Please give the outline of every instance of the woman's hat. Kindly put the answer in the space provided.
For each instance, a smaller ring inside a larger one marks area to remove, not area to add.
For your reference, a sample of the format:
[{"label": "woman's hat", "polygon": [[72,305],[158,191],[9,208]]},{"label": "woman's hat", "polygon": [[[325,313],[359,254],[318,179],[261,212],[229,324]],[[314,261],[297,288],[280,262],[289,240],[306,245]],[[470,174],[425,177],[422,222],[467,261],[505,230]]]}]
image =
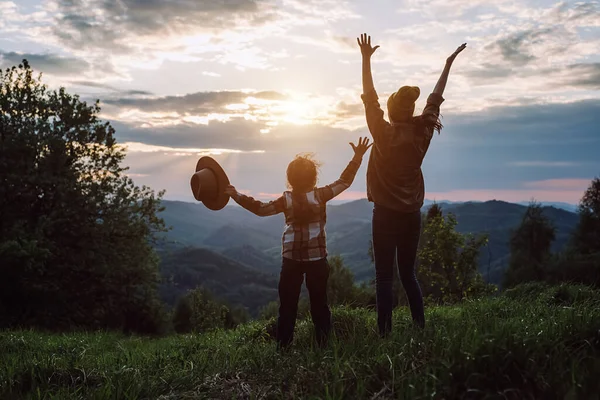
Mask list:
[{"label": "woman's hat", "polygon": [[413,86],[403,86],[389,97],[387,104],[388,108],[388,115],[391,120],[403,120],[413,116],[416,101],[420,95],[420,91],[419,87]]},{"label": "woman's hat", "polygon": [[196,166],[196,172],[192,175],[190,183],[193,194],[196,200],[200,201],[208,208],[215,211],[219,210],[225,207],[229,200],[230,196],[225,193],[225,189],[230,183],[226,174],[220,165],[211,157],[206,156],[199,159]]}]

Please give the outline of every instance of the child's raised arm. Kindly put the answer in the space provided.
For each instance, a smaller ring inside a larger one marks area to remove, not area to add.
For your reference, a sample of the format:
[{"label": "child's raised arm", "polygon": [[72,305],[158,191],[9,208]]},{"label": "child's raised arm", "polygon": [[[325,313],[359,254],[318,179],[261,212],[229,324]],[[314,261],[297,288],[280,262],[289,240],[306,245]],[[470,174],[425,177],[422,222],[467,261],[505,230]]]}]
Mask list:
[{"label": "child's raised arm", "polygon": [[263,217],[275,215],[284,211],[285,205],[285,200],[283,196],[281,196],[277,199],[267,203],[256,200],[254,198],[242,194],[237,191],[234,186],[230,185],[226,188],[225,193],[231,196],[232,199],[242,207],[258,216]]},{"label": "child's raised arm", "polygon": [[363,156],[366,152],[373,144],[369,144],[369,139],[365,137],[366,138],[359,138],[358,146],[353,143],[350,143],[354,151],[354,156],[340,176],[340,178],[331,184],[317,189],[317,194],[324,203],[334,198],[345,190],[350,187],[361,164]]}]

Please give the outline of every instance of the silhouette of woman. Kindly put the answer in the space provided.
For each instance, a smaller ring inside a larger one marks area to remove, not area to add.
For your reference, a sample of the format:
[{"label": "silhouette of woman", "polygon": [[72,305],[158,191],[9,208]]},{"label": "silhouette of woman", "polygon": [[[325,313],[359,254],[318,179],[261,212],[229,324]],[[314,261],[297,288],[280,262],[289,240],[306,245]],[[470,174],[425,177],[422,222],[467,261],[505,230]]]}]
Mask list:
[{"label": "silhouette of woman", "polygon": [[414,116],[415,102],[421,93],[418,86],[404,86],[390,96],[387,103],[389,122],[385,121],[373,83],[370,59],[379,46],[371,47],[371,37],[363,34],[357,39],[362,55],[362,71],[363,93],[361,97],[364,103],[367,124],[374,140],[367,170],[367,197],[374,205],[372,222],[373,250],[376,274],[376,296],[379,332],[383,338],[391,332],[393,292],[392,287],[394,260],[396,256],[400,278],[408,299],[413,320],[420,328],[425,326],[424,310],[422,293],[415,274],[415,263],[421,228],[421,209],[424,199],[424,184],[421,166],[435,130],[441,132],[442,126],[439,120],[440,106],[444,100],[442,95],[446,85],[450,69],[457,55],[466,48],[466,43],[459,46],[453,54],[448,57],[443,71],[433,91],[428,97],[426,106],[421,115]]}]

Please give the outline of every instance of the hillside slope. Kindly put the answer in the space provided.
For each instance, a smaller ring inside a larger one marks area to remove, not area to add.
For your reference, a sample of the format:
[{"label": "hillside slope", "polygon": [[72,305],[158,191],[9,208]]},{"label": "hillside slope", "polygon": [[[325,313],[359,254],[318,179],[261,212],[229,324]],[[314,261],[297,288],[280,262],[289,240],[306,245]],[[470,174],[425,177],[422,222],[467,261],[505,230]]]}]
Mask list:
[{"label": "hillside slope", "polygon": [[539,285],[528,285],[499,296],[448,307],[427,307],[426,312],[427,324],[424,330],[416,330],[412,325],[409,311],[405,307],[395,310],[393,320],[394,327],[390,339],[381,339],[376,332],[376,312],[364,309],[333,308],[333,338],[325,349],[313,347],[312,324],[307,320],[298,322],[291,351],[277,353],[272,337],[272,325],[266,321],[253,321],[234,330],[153,338],[132,337],[108,332],[55,334],[32,331],[0,331],[0,399],[36,398],[77,399],[85,398],[174,399],[322,399],[419,399],[430,398],[451,399],[599,399],[600,393],[600,294],[587,288],[567,285],[540,290]]},{"label": "hillside slope", "polygon": [[[166,209],[162,216],[173,229],[166,235],[171,246],[179,247],[186,246],[204,247],[230,256],[240,262],[269,272],[280,263],[281,234],[284,227],[283,215],[260,218],[235,205],[228,206],[218,212],[210,211],[200,204],[164,201]],[[457,230],[462,233],[488,233],[490,245],[482,251],[479,261],[480,270],[488,281],[499,284],[508,263],[510,234],[512,230],[518,227],[527,207],[523,205],[497,201],[459,203],[439,202],[445,214],[452,213],[457,217]],[[364,199],[328,207],[327,237],[330,254],[340,254],[359,280],[371,279],[374,273],[368,253],[371,234],[372,203]],[[553,250],[558,251],[565,245],[571,232],[578,220],[577,214],[563,209],[546,206],[544,212],[558,228]],[[239,250],[239,246],[247,248],[248,260],[243,259],[244,252]],[[425,212],[431,202],[424,207]]]},{"label": "hillside slope", "polygon": [[260,308],[267,303],[277,299],[277,277],[249,267],[210,250],[199,248],[183,248],[160,253],[161,258],[160,271],[166,281],[160,288],[161,296],[166,303],[173,306],[179,297],[188,290],[201,286],[207,288],[217,296],[231,303],[245,306],[252,315],[256,316]]}]

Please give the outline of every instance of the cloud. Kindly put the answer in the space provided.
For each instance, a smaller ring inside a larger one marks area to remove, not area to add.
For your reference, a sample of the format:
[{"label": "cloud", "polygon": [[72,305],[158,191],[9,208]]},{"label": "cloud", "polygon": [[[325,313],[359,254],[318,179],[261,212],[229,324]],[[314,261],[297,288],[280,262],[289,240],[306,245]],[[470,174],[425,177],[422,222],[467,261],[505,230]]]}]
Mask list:
[{"label": "cloud", "polygon": [[212,112],[220,111],[225,105],[241,103],[250,97],[262,100],[272,101],[282,100],[287,97],[282,94],[274,91],[254,92],[230,91],[219,91],[217,92],[201,92],[179,96],[169,96],[153,98],[124,98],[104,101],[104,103],[116,106],[122,108],[135,109],[147,112],[161,111],[160,112],[194,113],[202,115]]},{"label": "cloud", "polygon": [[356,54],[358,50],[356,39],[354,37],[338,35],[330,30],[326,30],[322,32],[318,32],[319,36],[309,36],[304,33],[301,35],[289,35],[285,36],[294,43],[305,44],[326,49],[332,52],[337,53]]},{"label": "cloud", "polygon": [[517,161],[508,163],[509,166],[520,167],[548,167],[552,168],[561,167],[573,167],[581,165],[581,163],[575,162],[553,161]]},{"label": "cloud", "polygon": [[274,37],[284,39],[293,29],[310,25],[317,26],[326,26],[340,20],[359,17],[352,9],[352,2],[337,0],[231,0],[223,1],[201,0],[153,1],[139,0],[102,1],[88,0],[50,0],[45,7],[46,13],[52,16],[53,21],[37,24],[31,38],[39,42],[62,47],[93,62],[107,61],[122,75],[127,76],[132,64],[139,68],[159,68],[166,59],[181,62],[211,61],[223,64],[231,64],[243,69],[248,68],[277,70],[271,61],[281,57],[275,46],[257,44],[258,39]]},{"label": "cloud", "polygon": [[[347,139],[356,141],[357,135],[343,129],[330,128],[318,125],[293,126],[288,124],[275,126],[267,133],[260,133],[265,124],[245,119],[233,119],[227,122],[211,121],[205,125],[197,125],[188,123],[147,128],[141,128],[114,120],[110,122],[117,131],[117,140],[121,143],[143,143],[153,149],[174,148],[173,152],[186,153],[196,153],[198,149],[232,149],[246,152],[259,151],[265,151],[271,154],[279,152],[289,154],[305,151],[314,151],[321,148],[328,149],[330,144],[335,142],[338,138],[343,137],[342,144],[350,149]],[[330,156],[336,156],[334,151]]]},{"label": "cloud", "polygon": [[[461,16],[470,10],[483,6],[490,6],[490,2],[486,0],[408,0],[404,6],[397,11],[403,13],[420,13],[420,14],[432,17],[443,16],[452,17],[452,18]],[[495,10],[499,10],[502,5],[509,2],[509,0],[496,0],[492,6]]]},{"label": "cloud", "polygon": [[90,66],[85,60],[72,57],[67,57],[54,54],[36,54],[28,53],[6,52],[0,51],[0,66],[5,67],[9,67],[17,65],[21,63],[25,58],[33,68],[45,73],[57,75],[67,75],[80,74],[86,72]]},{"label": "cloud", "polygon": [[264,150],[258,150],[246,151],[234,149],[199,148],[182,148],[163,146],[150,145],[137,142],[126,142],[122,144],[126,149],[127,152],[132,153],[159,153],[172,154],[180,156],[196,155],[197,156],[206,156],[226,154],[237,153],[235,154],[248,153],[264,153]]},{"label": "cloud", "polygon": [[291,126],[320,125],[335,128],[347,128],[351,129],[364,126],[363,103],[353,103],[339,102],[335,96],[321,96],[311,93],[264,91],[247,91],[229,91],[199,92],[178,96],[105,98],[102,103],[104,117],[142,128],[153,128],[169,126],[188,126],[207,125],[216,121],[226,123],[237,119],[255,122],[255,126],[264,134],[281,126]]},{"label": "cloud", "polygon": [[91,87],[105,90],[117,93],[122,96],[150,96],[154,94],[148,91],[142,90],[123,90],[111,85],[98,82],[81,80],[68,81],[70,85],[87,87]]},{"label": "cloud", "polygon": [[[77,0],[58,0],[56,4],[57,12],[53,32],[63,44],[72,49],[109,49],[113,52],[125,53],[137,48],[139,44],[131,41],[132,36],[139,38],[183,36],[203,30],[234,28],[238,26],[251,26],[260,24],[272,17],[267,1],[257,0],[230,0],[226,1],[196,0],[162,1],[131,0],[111,1]],[[145,46],[151,46],[149,42]]]},{"label": "cloud", "polygon": [[587,189],[590,184],[590,179],[549,179],[547,180],[538,181],[530,182],[526,182],[524,186],[537,189],[548,190],[562,190],[566,191],[573,190],[578,190],[582,194]]},{"label": "cloud", "polygon": [[572,86],[593,90],[597,90],[600,89],[600,63],[581,63],[579,64],[573,64],[566,67],[568,75],[565,79],[565,83]]},{"label": "cloud", "polygon": [[336,116],[341,119],[346,118],[362,117],[364,120],[364,106],[361,102],[353,103],[347,103],[343,101],[337,104],[335,112]]},{"label": "cloud", "polygon": [[562,66],[546,67],[540,66],[530,69],[522,69],[509,67],[493,63],[485,63],[477,67],[468,69],[459,73],[469,79],[470,83],[476,86],[499,85],[507,81],[520,82],[513,88],[519,90],[528,90],[532,92],[555,92],[573,89],[590,90],[597,90],[600,86],[600,63],[579,63]]},{"label": "cloud", "polygon": [[[423,165],[427,198],[458,200],[479,200],[500,199],[510,201],[527,201],[533,197],[541,201],[558,201],[577,202],[593,176],[598,173],[597,149],[600,141],[596,134],[600,118],[600,100],[591,100],[569,104],[553,104],[491,108],[484,112],[448,115],[444,120],[445,127],[441,135],[434,137]],[[284,170],[295,154],[307,151],[316,152],[318,159],[324,162],[320,184],[327,184],[338,178],[352,154],[348,142],[369,134],[365,127],[357,130],[337,129],[315,124],[300,125],[282,124],[275,126],[266,135],[260,132],[264,125],[259,121],[235,119],[227,122],[211,121],[206,125],[183,124],[145,129],[113,120],[119,143],[142,143],[149,152],[129,151],[127,157],[132,173],[148,174],[139,181],[158,189],[167,188],[167,197],[189,200],[189,175],[200,151],[228,150],[214,156],[224,167],[234,184],[253,193],[275,193],[285,189]],[[345,199],[361,198],[365,188],[365,173],[368,160],[366,156],[351,189],[354,194]],[[517,161],[531,159],[532,154],[543,155],[543,160]]]},{"label": "cloud", "polygon": [[529,48],[543,42],[556,34],[556,29],[548,28],[542,29],[531,29],[511,34],[496,41],[486,46],[487,49],[499,51],[502,58],[505,62],[516,67],[523,66],[536,60],[537,58]]},{"label": "cloud", "polygon": [[[457,0],[428,2],[420,1],[409,1],[408,11],[421,13],[425,18],[419,18],[418,22],[391,32],[397,44],[392,53],[411,54],[406,60],[389,58],[389,62],[397,66],[434,65],[431,54],[439,54],[440,44],[465,41],[469,46],[451,73],[451,82],[460,82],[466,95],[473,96],[473,88],[486,85],[484,96],[494,92],[495,97],[514,98],[525,93],[532,96],[576,90],[581,91],[595,90],[598,86],[596,65],[600,38],[597,29],[600,25],[600,6],[598,2],[543,4],[528,2],[499,1],[495,2]],[[425,40],[432,43],[427,48],[428,54],[423,54],[421,44]],[[583,98],[582,92],[568,95]],[[388,43],[381,49],[387,52]]]}]

